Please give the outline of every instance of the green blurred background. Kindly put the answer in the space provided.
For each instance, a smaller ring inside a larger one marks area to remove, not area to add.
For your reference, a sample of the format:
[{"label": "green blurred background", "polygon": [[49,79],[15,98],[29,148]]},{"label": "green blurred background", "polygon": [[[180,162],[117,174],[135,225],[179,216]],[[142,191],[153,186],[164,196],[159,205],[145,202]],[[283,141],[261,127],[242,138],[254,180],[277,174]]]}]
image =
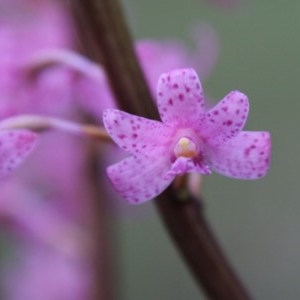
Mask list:
[{"label": "green blurred background", "polygon": [[[247,130],[267,130],[271,132],[273,145],[271,169],[269,173],[264,179],[257,181],[242,181],[230,179],[216,175],[205,177],[203,195],[205,202],[207,217],[233,265],[253,295],[254,299],[291,300],[300,298],[300,203],[299,199],[300,143],[299,93],[300,65],[299,55],[300,51],[300,1],[248,1],[232,9],[219,8],[198,0],[168,0],[162,1],[128,0],[124,2],[135,38],[176,38],[188,41],[188,32],[195,22],[204,21],[211,23],[218,33],[221,41],[221,57],[212,75],[204,84],[205,92],[217,100],[232,90],[239,89],[248,95],[251,107]],[[122,299],[128,300],[167,299],[177,300],[188,299],[204,299],[169,239],[151,203],[130,208],[138,215],[125,214],[120,225],[120,249],[122,253],[120,264],[125,295]]]}]

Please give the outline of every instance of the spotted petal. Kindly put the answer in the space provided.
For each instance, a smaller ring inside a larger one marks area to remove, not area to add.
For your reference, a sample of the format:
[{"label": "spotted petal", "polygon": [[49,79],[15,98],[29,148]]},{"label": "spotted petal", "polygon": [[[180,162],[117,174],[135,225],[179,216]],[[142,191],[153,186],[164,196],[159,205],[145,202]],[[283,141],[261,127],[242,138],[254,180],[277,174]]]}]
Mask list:
[{"label": "spotted petal", "polygon": [[117,144],[124,150],[132,154],[137,154],[145,152],[155,152],[162,147],[165,148],[168,143],[170,143],[173,135],[174,129],[160,122],[151,120],[123,112],[116,109],[106,109],[103,114],[103,122],[108,133]]},{"label": "spotted petal", "polygon": [[122,161],[107,168],[107,173],[115,188],[119,194],[129,202],[133,204],[139,204],[144,202],[153,198],[165,190],[172,181],[175,176],[166,176],[167,173],[170,167],[170,163],[166,159],[166,157],[162,155],[150,158],[150,157],[140,155],[138,156],[132,156]]},{"label": "spotted petal", "polygon": [[247,96],[242,93],[238,91],[232,91],[222,100],[214,107],[207,112],[199,127],[199,134],[210,144],[217,146],[221,144],[231,138],[239,134],[239,133],[243,128],[245,124],[247,117],[249,109],[249,104]]},{"label": "spotted petal", "polygon": [[36,140],[36,135],[30,131],[24,130],[4,130],[0,132],[0,179],[4,178],[16,168],[26,157],[33,148],[35,144]]},{"label": "spotted petal", "polygon": [[211,167],[217,172],[223,175],[230,177],[242,179],[255,179],[263,177],[266,173],[269,167],[271,145],[269,132],[249,132],[243,131],[236,137],[228,141],[218,148],[213,149],[213,148],[208,151],[206,156],[210,162]]},{"label": "spotted petal", "polygon": [[201,84],[196,73],[193,69],[182,69],[162,74],[159,79],[157,89],[157,97],[159,113],[163,122],[172,126],[184,126],[193,125],[200,117],[204,112],[204,99]]}]

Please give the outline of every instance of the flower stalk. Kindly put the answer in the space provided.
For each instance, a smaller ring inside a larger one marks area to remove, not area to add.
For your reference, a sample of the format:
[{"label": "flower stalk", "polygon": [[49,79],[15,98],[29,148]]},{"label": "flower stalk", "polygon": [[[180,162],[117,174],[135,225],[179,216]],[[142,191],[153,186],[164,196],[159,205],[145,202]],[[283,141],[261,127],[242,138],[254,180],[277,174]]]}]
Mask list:
[{"label": "flower stalk", "polygon": [[99,126],[92,125],[88,124],[81,124],[63,119],[58,118],[54,117],[35,115],[19,115],[13,117],[7,118],[0,122],[0,130],[28,129],[37,132],[45,131],[50,130],[56,130],[72,134],[83,136],[85,135],[90,137],[99,141],[110,142],[112,141],[109,135],[107,134],[105,129]]}]

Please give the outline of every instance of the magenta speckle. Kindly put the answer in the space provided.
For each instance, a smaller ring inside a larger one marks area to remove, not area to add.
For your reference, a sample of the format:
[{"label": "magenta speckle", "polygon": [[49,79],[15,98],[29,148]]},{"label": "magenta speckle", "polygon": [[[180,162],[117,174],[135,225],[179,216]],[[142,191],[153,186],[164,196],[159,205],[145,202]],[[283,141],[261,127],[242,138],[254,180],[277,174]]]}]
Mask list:
[{"label": "magenta speckle", "polygon": [[232,123],[232,120],[228,120],[224,122],[224,125],[228,126],[232,125],[233,121]]},{"label": "magenta speckle", "polygon": [[221,108],[224,112],[227,112],[228,111],[228,107],[226,106],[225,106]]}]

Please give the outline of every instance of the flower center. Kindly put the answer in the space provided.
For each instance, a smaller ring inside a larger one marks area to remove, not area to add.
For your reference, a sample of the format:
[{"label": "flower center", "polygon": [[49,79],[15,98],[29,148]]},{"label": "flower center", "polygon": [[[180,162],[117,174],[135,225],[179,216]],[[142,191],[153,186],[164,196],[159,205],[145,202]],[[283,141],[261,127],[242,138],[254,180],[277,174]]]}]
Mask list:
[{"label": "flower center", "polygon": [[179,157],[192,158],[196,156],[197,156],[198,153],[196,144],[189,138],[185,137],[181,137],[174,147],[174,153],[177,158]]}]

